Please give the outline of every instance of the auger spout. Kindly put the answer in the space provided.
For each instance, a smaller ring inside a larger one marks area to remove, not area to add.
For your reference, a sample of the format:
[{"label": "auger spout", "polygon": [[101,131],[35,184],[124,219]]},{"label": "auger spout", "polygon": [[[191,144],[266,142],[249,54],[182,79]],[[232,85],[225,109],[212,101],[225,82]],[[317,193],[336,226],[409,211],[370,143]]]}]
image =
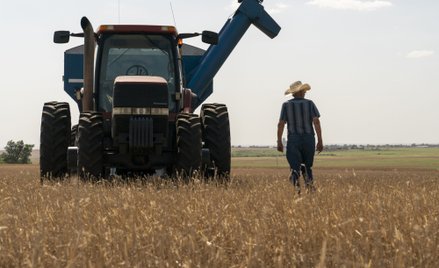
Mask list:
[{"label": "auger spout", "polygon": [[240,6],[231,18],[229,18],[219,33],[219,41],[217,45],[211,45],[202,58],[199,65],[187,85],[198,97],[195,107],[200,105],[212,92],[206,89],[216,74],[250,26],[253,24],[270,38],[276,37],[281,28],[274,20],[264,9],[260,0],[242,0]]}]

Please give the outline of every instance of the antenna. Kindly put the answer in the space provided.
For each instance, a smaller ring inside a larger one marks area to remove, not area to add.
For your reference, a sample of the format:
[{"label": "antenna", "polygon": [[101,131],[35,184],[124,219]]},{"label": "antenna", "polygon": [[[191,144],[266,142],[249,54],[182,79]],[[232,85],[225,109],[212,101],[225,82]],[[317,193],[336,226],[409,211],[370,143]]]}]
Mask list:
[{"label": "antenna", "polygon": [[173,9],[172,4],[172,2],[170,2],[170,6],[173,18],[175,27],[177,27],[176,19],[175,18]]}]

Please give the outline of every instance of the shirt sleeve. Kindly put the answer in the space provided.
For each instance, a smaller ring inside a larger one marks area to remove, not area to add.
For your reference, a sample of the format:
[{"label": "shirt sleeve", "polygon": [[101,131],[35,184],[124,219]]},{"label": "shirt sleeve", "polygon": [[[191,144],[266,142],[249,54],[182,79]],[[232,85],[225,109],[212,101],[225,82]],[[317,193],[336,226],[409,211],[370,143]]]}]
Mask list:
[{"label": "shirt sleeve", "polygon": [[281,110],[280,116],[279,120],[285,121],[287,122],[288,121],[287,118],[286,103],[283,103]]},{"label": "shirt sleeve", "polygon": [[320,115],[319,111],[314,103],[314,102],[311,101],[311,114],[312,118],[317,118],[315,117],[319,118],[320,116]]}]

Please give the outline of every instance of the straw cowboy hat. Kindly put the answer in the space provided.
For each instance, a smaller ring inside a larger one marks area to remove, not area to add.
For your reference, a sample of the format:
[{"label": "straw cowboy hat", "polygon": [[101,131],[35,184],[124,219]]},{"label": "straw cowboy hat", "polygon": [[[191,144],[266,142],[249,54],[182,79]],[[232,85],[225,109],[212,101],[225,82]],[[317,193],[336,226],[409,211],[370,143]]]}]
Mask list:
[{"label": "straw cowboy hat", "polygon": [[301,81],[297,81],[293,83],[292,83],[289,88],[285,91],[285,95],[292,94],[302,91],[307,91],[311,89],[310,85],[306,83],[304,84],[303,85]]}]

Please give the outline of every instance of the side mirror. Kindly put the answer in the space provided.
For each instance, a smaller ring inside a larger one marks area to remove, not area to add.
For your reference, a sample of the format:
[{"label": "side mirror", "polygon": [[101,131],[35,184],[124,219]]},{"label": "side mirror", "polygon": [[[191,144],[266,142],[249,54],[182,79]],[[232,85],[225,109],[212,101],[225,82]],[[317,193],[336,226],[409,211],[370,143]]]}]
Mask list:
[{"label": "side mirror", "polygon": [[70,36],[70,32],[68,31],[57,31],[55,32],[54,33],[53,42],[58,44],[67,43],[69,42]]},{"label": "side mirror", "polygon": [[210,31],[203,31],[202,34],[202,42],[209,44],[214,45],[218,44],[218,38],[219,40],[218,33]]}]

